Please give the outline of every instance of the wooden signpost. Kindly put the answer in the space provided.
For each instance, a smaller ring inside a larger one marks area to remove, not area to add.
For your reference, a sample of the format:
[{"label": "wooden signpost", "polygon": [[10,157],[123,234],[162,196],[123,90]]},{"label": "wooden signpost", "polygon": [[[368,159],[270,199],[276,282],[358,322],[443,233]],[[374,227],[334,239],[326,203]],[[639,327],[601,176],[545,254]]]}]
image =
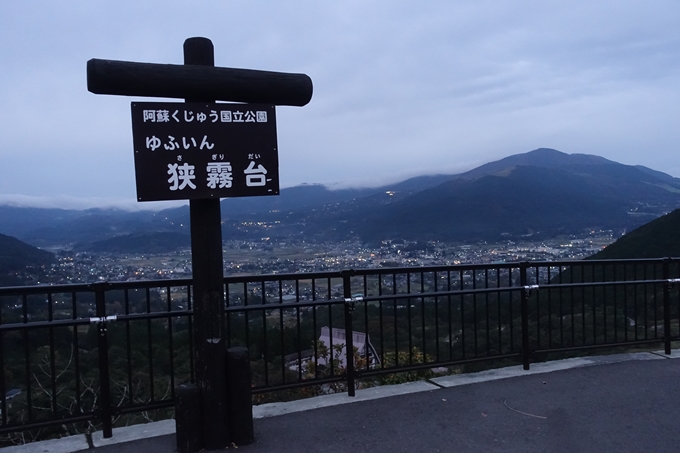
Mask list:
[{"label": "wooden signpost", "polygon": [[[168,65],[92,59],[87,64],[88,91],[97,94],[175,98],[184,98],[186,103],[191,103],[191,109],[180,113],[181,103],[174,118],[171,109],[150,107],[145,115],[143,105],[136,110],[142,114],[141,120],[136,119],[133,104],[133,123],[141,121],[137,128],[142,132],[135,140],[136,163],[140,155],[147,166],[141,165],[142,172],[165,172],[162,176],[137,174],[138,198],[142,200],[161,199],[190,199],[190,214],[193,276],[193,332],[195,379],[200,391],[202,438],[202,447],[206,449],[224,449],[228,443],[225,361],[227,333],[223,331],[224,321],[224,295],[220,196],[244,196],[278,194],[278,161],[276,157],[276,139],[263,140],[263,123],[275,126],[274,117],[266,107],[253,107],[249,104],[305,106],[312,98],[312,82],[308,75],[214,67],[214,50],[212,42],[206,38],[188,38],[184,44],[184,65]],[[216,101],[244,102],[242,115],[252,111],[250,125],[241,116],[249,130],[235,128],[232,104],[219,104],[232,114],[217,113]],[[176,123],[178,133],[168,133],[155,121],[157,111],[167,111],[162,122]],[[226,141],[218,150],[217,136],[222,132],[210,132],[209,124],[225,127]],[[265,152],[244,149],[249,132],[253,143],[260,143]],[[198,119],[198,113],[207,115],[202,124],[186,126],[189,118]],[[229,134],[240,136],[240,145],[229,146]],[[155,134],[155,130],[173,137],[174,141]],[[199,160],[204,159],[190,165],[187,158]],[[187,191],[178,196],[181,184]],[[218,116],[207,119],[214,110]],[[144,187],[145,181],[153,187]]]}]

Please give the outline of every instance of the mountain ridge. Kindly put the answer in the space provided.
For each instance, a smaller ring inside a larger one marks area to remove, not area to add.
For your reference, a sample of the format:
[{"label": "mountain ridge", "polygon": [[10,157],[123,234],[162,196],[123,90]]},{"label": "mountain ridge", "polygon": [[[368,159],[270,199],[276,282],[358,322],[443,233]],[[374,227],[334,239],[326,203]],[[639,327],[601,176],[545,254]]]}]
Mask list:
[{"label": "mountain ridge", "polygon": [[[369,242],[393,238],[448,241],[494,240],[528,235],[539,237],[576,232],[589,228],[628,230],[680,206],[680,179],[646,167],[621,164],[596,155],[564,153],[550,148],[540,148],[526,153],[513,155],[456,175],[426,175],[375,188],[331,190],[321,185],[304,185],[282,190],[279,197],[222,199],[223,239],[244,239],[264,237],[333,240],[356,238]],[[114,238],[150,233],[189,234],[188,206],[160,211],[123,212],[101,209],[83,211],[26,209],[0,206],[0,231],[35,245],[64,245],[80,243],[79,247]]]},{"label": "mountain ridge", "polygon": [[21,285],[25,283],[13,274],[19,274],[28,268],[35,267],[47,266],[56,262],[56,258],[53,253],[38,249],[14,237],[2,234],[0,234],[0,286],[6,286]]},{"label": "mountain ridge", "polygon": [[591,260],[604,259],[628,259],[651,258],[680,257],[680,237],[677,233],[680,229],[680,208],[641,226],[623,236],[599,252],[587,258]]}]

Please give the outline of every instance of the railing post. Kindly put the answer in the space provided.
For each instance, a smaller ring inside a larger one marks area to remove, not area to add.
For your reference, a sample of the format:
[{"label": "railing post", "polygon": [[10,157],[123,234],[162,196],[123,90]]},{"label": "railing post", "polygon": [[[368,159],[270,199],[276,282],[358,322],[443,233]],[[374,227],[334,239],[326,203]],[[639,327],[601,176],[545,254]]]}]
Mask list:
[{"label": "railing post", "polygon": [[521,319],[522,341],[522,350],[523,370],[530,370],[529,330],[528,309],[528,299],[530,290],[527,287],[527,273],[528,263],[523,261],[520,265],[520,284],[522,288],[521,293]]},{"label": "railing post", "polygon": [[104,282],[92,284],[95,295],[96,308],[97,324],[98,352],[100,383],[100,404],[101,418],[103,426],[103,438],[112,438],[112,413],[110,389],[110,375],[108,353],[108,338],[106,316],[105,297],[105,293],[108,283]]},{"label": "railing post", "polygon": [[352,300],[351,287],[351,277],[355,272],[352,270],[346,270],[341,272],[343,280],[343,289],[345,301],[344,308],[345,330],[346,340],[345,344],[346,356],[346,367],[347,379],[348,395],[354,397],[355,395],[355,379],[354,356],[353,334],[352,321],[352,312],[354,308],[354,301]]},{"label": "railing post", "polygon": [[176,432],[176,444],[178,453],[194,453],[202,450],[203,441],[202,436],[201,418],[197,415],[201,413],[200,406],[201,402],[200,389],[194,384],[188,383],[177,386],[175,390],[175,410]]},{"label": "railing post", "polygon": [[664,299],[663,303],[664,319],[664,340],[665,354],[670,355],[671,353],[671,324],[670,301],[670,288],[671,284],[670,279],[670,266],[671,258],[665,258],[663,262],[663,279],[665,280],[664,285]]},{"label": "railing post", "polygon": [[233,347],[227,350],[227,393],[228,407],[229,441],[239,446],[254,443],[254,438],[252,403],[252,392],[251,388],[252,382],[248,349],[244,347]]}]

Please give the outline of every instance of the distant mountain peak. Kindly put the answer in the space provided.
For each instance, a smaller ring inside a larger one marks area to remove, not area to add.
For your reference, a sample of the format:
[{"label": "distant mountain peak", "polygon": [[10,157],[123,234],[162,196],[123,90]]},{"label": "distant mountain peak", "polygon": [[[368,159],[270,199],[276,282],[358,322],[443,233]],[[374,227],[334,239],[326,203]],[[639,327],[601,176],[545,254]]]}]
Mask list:
[{"label": "distant mountain peak", "polygon": [[564,156],[569,154],[557,150],[552,148],[537,148],[537,149],[530,151],[526,153],[524,153],[528,155],[533,154],[545,154],[562,155]]},{"label": "distant mountain peak", "polygon": [[588,165],[617,164],[605,158],[595,155],[574,153],[570,154],[550,148],[539,148],[528,152],[512,155],[496,161],[490,162],[467,172],[454,176],[457,178],[473,180],[485,176],[491,175],[506,176],[519,166],[528,166],[550,168],[555,168],[567,166]]}]

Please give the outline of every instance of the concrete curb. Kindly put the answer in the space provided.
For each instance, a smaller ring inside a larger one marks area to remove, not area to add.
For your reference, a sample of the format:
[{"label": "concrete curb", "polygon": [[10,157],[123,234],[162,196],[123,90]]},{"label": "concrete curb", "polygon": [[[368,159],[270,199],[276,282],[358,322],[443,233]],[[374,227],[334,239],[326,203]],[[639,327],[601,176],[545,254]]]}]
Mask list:
[{"label": "concrete curb", "polygon": [[253,407],[253,418],[260,418],[270,417],[308,410],[381,398],[418,392],[435,390],[439,387],[425,381],[416,381],[397,385],[374,387],[356,391],[356,397],[350,397],[345,393],[330,394],[296,401],[281,403],[269,403],[256,406]]},{"label": "concrete curb", "polygon": [[575,358],[532,364],[529,370],[523,370],[522,366],[515,366],[489,370],[475,373],[447,376],[430,379],[430,381],[442,387],[451,387],[495,380],[545,373],[587,366],[601,365],[636,360],[662,360],[665,358],[675,358],[680,357],[680,353],[673,357],[665,356],[661,350],[660,352],[649,352]]},{"label": "concrete curb", "polygon": [[84,435],[76,435],[62,438],[36,442],[20,445],[7,447],[0,449],[4,453],[69,453],[89,448]]}]

